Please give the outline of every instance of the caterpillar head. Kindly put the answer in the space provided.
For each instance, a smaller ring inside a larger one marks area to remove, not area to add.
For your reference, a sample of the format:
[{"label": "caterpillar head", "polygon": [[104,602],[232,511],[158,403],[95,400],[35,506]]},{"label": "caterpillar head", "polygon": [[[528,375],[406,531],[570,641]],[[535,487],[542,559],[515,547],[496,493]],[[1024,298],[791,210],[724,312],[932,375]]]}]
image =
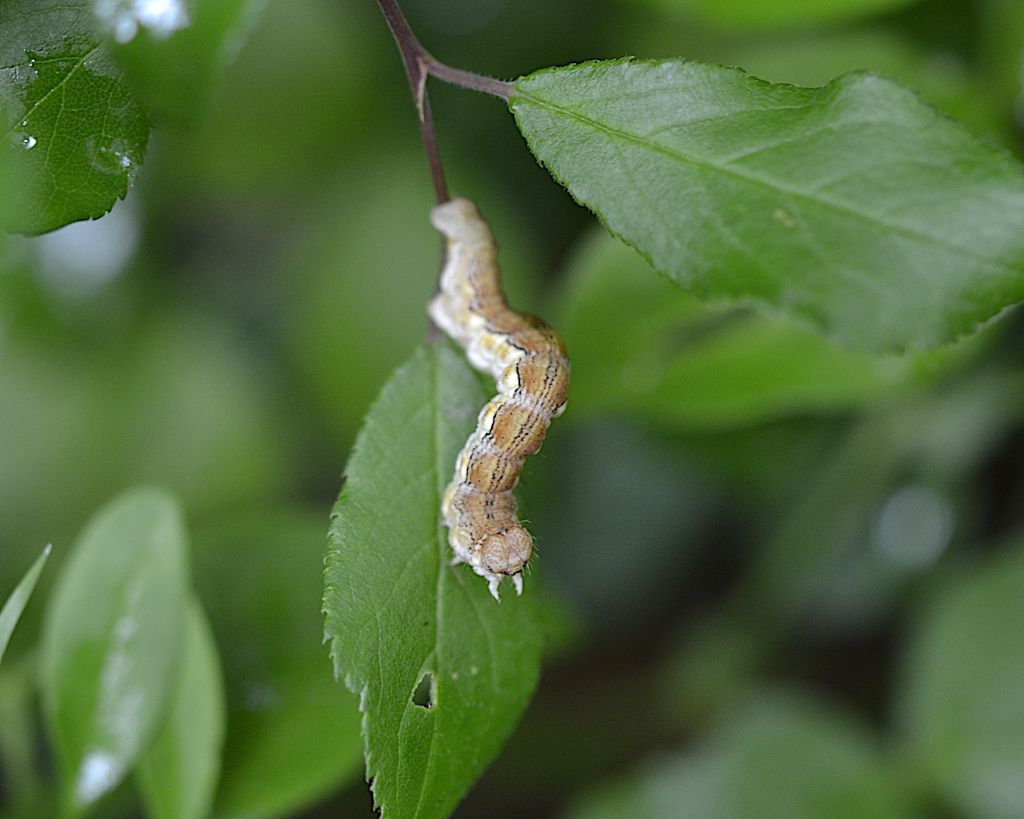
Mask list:
[{"label": "caterpillar head", "polygon": [[518,595],[522,592],[522,580],[521,571],[530,559],[532,552],[532,538],[524,528],[516,523],[500,531],[486,536],[470,547],[470,563],[476,573],[488,579],[491,595],[498,599],[498,586],[503,576],[511,576]]},{"label": "caterpillar head", "polygon": [[473,202],[464,198],[455,198],[433,207],[430,215],[431,223],[450,241],[470,244],[493,241],[490,229]]}]

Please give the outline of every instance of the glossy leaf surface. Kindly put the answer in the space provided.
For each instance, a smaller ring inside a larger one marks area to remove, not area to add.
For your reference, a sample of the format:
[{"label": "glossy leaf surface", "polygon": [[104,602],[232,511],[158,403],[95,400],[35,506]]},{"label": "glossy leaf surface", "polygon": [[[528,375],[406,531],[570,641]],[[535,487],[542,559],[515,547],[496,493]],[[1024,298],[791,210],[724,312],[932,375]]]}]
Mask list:
[{"label": "glossy leaf surface", "polygon": [[0,5],[0,109],[6,108],[6,121],[0,122],[5,131],[0,151],[7,152],[13,178],[13,203],[6,208],[4,229],[32,234],[48,231],[74,221],[102,216],[127,193],[144,158],[149,134],[148,117],[96,32],[91,3],[54,0],[8,0]]},{"label": "glossy leaf surface", "polygon": [[679,61],[647,62],[619,60],[543,70],[518,80],[510,105],[534,154],[574,197],[684,289],[701,298],[762,303],[802,319],[845,344],[883,351],[926,348],[958,337],[1024,297],[1024,172],[1014,159],[977,139],[897,84],[869,74],[848,74],[817,90],[765,83],[737,69]]}]

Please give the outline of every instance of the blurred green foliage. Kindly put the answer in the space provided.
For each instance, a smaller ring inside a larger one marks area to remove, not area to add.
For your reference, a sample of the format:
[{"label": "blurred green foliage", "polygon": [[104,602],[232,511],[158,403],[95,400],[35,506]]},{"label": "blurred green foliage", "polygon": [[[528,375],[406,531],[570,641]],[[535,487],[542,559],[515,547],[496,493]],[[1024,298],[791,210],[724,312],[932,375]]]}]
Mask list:
[{"label": "blurred green foliage", "polygon": [[47,620],[40,648],[40,686],[47,726],[55,748],[61,784],[54,806],[64,815],[78,816],[125,778],[156,735],[175,689],[176,654],[185,641],[188,578],[186,536],[182,513],[177,503],[164,492],[144,489],[127,492],[101,509],[83,531],[48,602]]},{"label": "blurred green foliage", "polygon": [[756,0],[670,0],[649,0],[667,11],[687,14],[714,24],[742,29],[757,29],[775,26],[792,26],[809,25],[853,19],[890,12],[915,2],[915,0],[830,0],[826,3],[813,0],[781,0],[767,5]]},{"label": "blurred green foliage", "polygon": [[220,772],[225,720],[218,654],[203,607],[193,600],[186,607],[186,620],[179,657],[180,665],[163,723],[140,760],[137,773],[141,796],[149,814],[160,819],[190,819],[209,815]]},{"label": "blurred green foliage", "polygon": [[52,548],[48,546],[17,585],[13,591],[0,608],[0,661],[5,653],[14,629],[26,606]]},{"label": "blurred green foliage", "polygon": [[[1024,679],[1022,540],[1024,521],[1024,328],[1013,310],[967,342],[910,360],[854,354],[749,310],[701,306],[657,279],[633,253],[607,239],[535,162],[499,102],[452,88],[431,88],[452,190],[476,198],[496,228],[514,301],[564,328],[576,368],[570,406],[523,480],[547,592],[573,606],[562,641],[515,736],[455,816],[690,815],[763,819],[770,803],[791,817],[829,815],[837,793],[864,815],[1013,819],[1023,815]],[[354,699],[331,679],[319,612],[323,541],[349,447],[374,394],[423,336],[441,245],[425,220],[431,199],[400,63],[373,3],[269,0],[234,60],[204,62],[206,76],[145,75],[174,40],[135,43],[127,55],[99,28],[133,98],[171,100],[149,142],[134,191],[107,216],[39,237],[0,239],[0,600],[5,600],[48,542],[55,548],[0,667],[0,817],[46,816],[57,781],[36,690],[42,618],[83,524],[111,497],[133,483],[159,483],[180,498],[191,534],[190,583],[207,616],[221,667],[226,724],[214,816],[370,816]],[[985,138],[1021,155],[1024,12],[1018,0],[766,3],[408,0],[406,14],[429,49],[453,65],[506,77],[593,57],[686,57],[739,66],[763,78],[816,86],[849,69],[873,69],[902,82]],[[1,61],[0,207],[7,224],[38,231],[46,212],[10,213],[24,179],[15,163],[37,154],[17,143],[22,112],[10,60]],[[96,816],[131,816],[141,798],[130,784],[96,809]],[[207,46],[247,25],[225,17],[211,27]],[[85,191],[93,178],[121,182],[84,163]]]},{"label": "blurred green foliage", "polygon": [[827,707],[807,696],[794,693],[760,692],[737,704],[688,755],[653,761],[639,777],[606,787],[569,814],[575,819],[613,819],[633,814],[649,816],[675,816],[684,819],[728,819],[757,816],[766,819],[858,819],[866,816],[888,819],[910,816],[894,783],[895,779],[866,728],[836,709]]},{"label": "blurred green foliage", "polygon": [[222,516],[197,530],[194,552],[194,574],[198,595],[211,620],[223,666],[227,719],[226,745],[215,810],[216,816],[256,818],[285,815],[330,793],[339,783],[355,779],[362,766],[362,745],[356,701],[334,682],[326,652],[309,650],[311,643],[320,643],[323,631],[319,599],[308,591],[321,582],[325,523],[322,511],[279,504],[271,509],[253,508]]}]

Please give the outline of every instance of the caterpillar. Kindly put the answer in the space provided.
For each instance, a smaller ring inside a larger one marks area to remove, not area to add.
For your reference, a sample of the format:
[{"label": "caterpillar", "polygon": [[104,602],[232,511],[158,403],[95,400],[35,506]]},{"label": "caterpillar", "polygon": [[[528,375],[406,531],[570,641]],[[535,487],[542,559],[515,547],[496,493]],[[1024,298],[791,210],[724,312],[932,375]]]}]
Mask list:
[{"label": "caterpillar", "polygon": [[518,520],[514,491],[526,456],[538,452],[551,420],[565,410],[569,380],[569,364],[563,342],[556,332],[538,318],[511,310],[503,294],[494,235],[474,204],[466,198],[456,198],[433,208],[430,221],[446,238],[446,252],[437,295],[430,302],[427,310],[434,323],[466,350],[469,362],[477,369],[495,377],[499,393],[481,409],[476,425],[456,460],[454,477],[444,493],[441,510],[454,554],[452,564],[465,563],[487,580],[491,596],[500,601],[498,589],[502,577],[510,576],[517,594],[523,593],[522,571],[532,555],[533,538]]}]

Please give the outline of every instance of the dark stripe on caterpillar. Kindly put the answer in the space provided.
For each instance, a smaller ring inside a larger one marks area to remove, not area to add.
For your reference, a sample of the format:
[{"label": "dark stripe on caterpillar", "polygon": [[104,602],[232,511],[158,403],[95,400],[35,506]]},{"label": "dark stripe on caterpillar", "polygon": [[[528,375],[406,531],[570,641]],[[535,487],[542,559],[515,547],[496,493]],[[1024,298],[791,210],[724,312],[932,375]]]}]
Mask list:
[{"label": "dark stripe on caterpillar", "polygon": [[468,563],[476,573],[487,579],[490,592],[497,600],[500,578],[510,575],[518,595],[522,593],[522,571],[532,555],[532,538],[518,520],[514,492],[525,457],[539,450],[551,420],[564,412],[569,381],[569,364],[563,343],[555,331],[535,317],[516,312],[508,306],[502,290],[496,244],[490,229],[473,203],[461,197],[434,207],[430,221],[447,237],[446,255],[438,293],[427,308],[433,322],[466,349],[470,364],[496,378],[498,393],[479,413],[477,425],[456,460],[455,476],[443,495],[442,511],[455,557],[453,563]]}]

